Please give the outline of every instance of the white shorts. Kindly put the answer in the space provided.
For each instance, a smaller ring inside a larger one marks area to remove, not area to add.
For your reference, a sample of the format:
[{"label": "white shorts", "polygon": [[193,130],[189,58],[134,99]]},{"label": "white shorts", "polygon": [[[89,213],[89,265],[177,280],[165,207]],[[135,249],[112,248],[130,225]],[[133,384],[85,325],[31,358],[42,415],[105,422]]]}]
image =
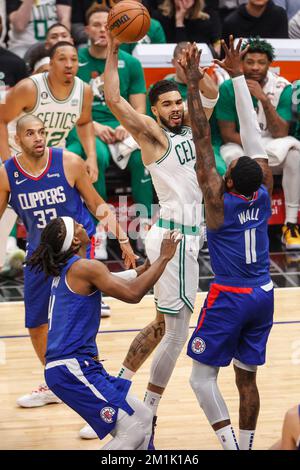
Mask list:
[{"label": "white shorts", "polygon": [[[157,309],[160,313],[173,315],[177,314],[182,307],[186,304],[192,312],[193,310],[198,286],[199,274],[198,256],[201,237],[198,235],[185,235],[177,247],[175,255],[168,263],[163,273],[157,282],[154,287],[154,295]],[[159,227],[154,224],[148,233],[145,242],[146,252],[151,264],[159,257],[161,244],[165,233],[167,229]]]}]

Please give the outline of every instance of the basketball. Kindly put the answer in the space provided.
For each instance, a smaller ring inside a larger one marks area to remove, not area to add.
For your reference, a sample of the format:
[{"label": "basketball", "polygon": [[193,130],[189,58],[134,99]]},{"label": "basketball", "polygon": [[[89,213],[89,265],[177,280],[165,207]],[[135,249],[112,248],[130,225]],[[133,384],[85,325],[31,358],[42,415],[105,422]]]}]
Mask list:
[{"label": "basketball", "polygon": [[150,25],[150,16],[148,10],[140,3],[133,0],[131,1],[122,1],[111,9],[108,18],[108,27],[112,35],[120,41],[124,43],[135,43],[144,37],[149,29]]}]

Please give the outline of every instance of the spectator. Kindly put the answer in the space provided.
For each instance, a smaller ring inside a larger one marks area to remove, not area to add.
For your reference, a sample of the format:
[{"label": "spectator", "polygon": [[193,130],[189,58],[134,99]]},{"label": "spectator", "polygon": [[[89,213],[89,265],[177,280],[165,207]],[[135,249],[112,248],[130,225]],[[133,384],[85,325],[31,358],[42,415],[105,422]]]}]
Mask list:
[{"label": "spectator", "polygon": [[249,0],[219,0],[219,12],[222,23],[223,23],[225,19],[228,15],[234,11],[241,5],[245,3]]},{"label": "spectator", "polygon": [[287,15],[283,8],[276,6],[272,0],[248,0],[247,4],[241,6],[226,18],[223,28],[223,37],[227,43],[230,33],[235,37],[247,37],[260,36],[266,38],[288,38],[288,26]]},{"label": "spectator", "polygon": [[[96,138],[96,148],[99,171],[99,178],[95,185],[96,190],[103,198],[107,199],[105,176],[105,171],[109,164],[112,154],[117,158],[121,146],[120,143],[124,144],[122,151],[129,158],[127,166],[131,173],[131,182],[133,198],[136,203],[143,204],[147,211],[143,216],[143,225],[151,214],[151,206],[153,198],[152,181],[142,162],[140,151],[137,147],[135,142],[130,139],[127,132],[119,123],[106,105],[103,89],[103,74],[106,60],[107,48],[106,26],[109,9],[100,5],[91,8],[87,13],[87,32],[90,42],[90,47],[79,49],[79,69],[78,76],[84,81],[91,85],[94,93],[93,116]],[[119,51],[119,73],[121,85],[121,95],[131,103],[135,110],[145,114],[146,104],[145,94],[146,90],[142,67],[140,61],[123,51]],[[76,134],[73,130],[69,135],[67,148],[85,158],[85,154]],[[107,255],[105,248],[105,235],[102,233],[104,239],[100,245],[100,234],[96,241],[100,247],[98,251],[96,245],[96,256],[104,260]],[[125,157],[122,161],[126,165]]]},{"label": "spectator", "polygon": [[[159,44],[166,43],[166,38],[164,30],[161,24],[158,20],[151,18],[150,27],[150,28],[147,33],[139,42],[141,44]],[[131,54],[134,48],[136,47],[137,43],[125,43],[121,44],[120,49],[121,49]],[[144,3],[140,0],[135,0],[141,3]]]},{"label": "spectator", "polygon": [[300,80],[298,80],[294,85],[293,104],[293,108],[295,109],[295,113],[297,117],[296,125],[295,127],[295,131],[293,135],[300,141]]},{"label": "spectator", "polygon": [[0,47],[6,47],[5,42],[6,32],[7,34],[6,25],[6,0],[0,0],[0,15],[2,27],[1,26],[0,43]]},{"label": "spectator", "polygon": [[61,23],[54,23],[47,31],[46,35],[45,42],[39,42],[33,45],[29,48],[25,54],[24,59],[31,73],[32,73],[32,64],[36,59],[38,57],[42,58],[44,54],[45,57],[53,46],[59,42],[64,41],[71,42],[69,43],[74,44],[74,42],[70,30],[66,26]]},{"label": "spectator", "polygon": [[[266,41],[257,38],[248,40],[244,47],[249,44],[249,49],[243,59],[243,69],[256,111],[266,152],[269,157],[269,164],[275,174],[283,174],[282,183],[285,199],[285,223],[282,229],[282,240],[287,250],[294,249],[300,249],[300,236],[297,222],[300,194],[300,143],[293,137],[288,136],[290,122],[292,118],[292,86],[287,80],[270,72],[269,68],[274,58],[274,51],[271,45]],[[228,166],[231,161],[244,155],[239,132],[239,123],[236,110],[232,80],[227,80],[220,86],[220,97],[216,107],[216,112],[221,134],[224,144],[220,149],[221,155]]]},{"label": "spectator", "polygon": [[289,22],[289,37],[292,39],[299,39],[300,37],[300,9],[292,18]]},{"label": "spectator", "polygon": [[282,430],[282,434],[281,439],[277,443],[272,446],[270,450],[300,450],[300,405],[297,405],[286,412],[284,419]]},{"label": "spectator", "polygon": [[7,14],[9,21],[10,28],[8,45],[11,51],[23,58],[27,50],[36,42],[45,40],[47,29],[54,23],[58,21],[70,29],[71,7],[72,0],[40,0],[37,2],[34,0],[10,0],[7,3]]},{"label": "spectator", "polygon": [[[185,75],[182,70],[177,61],[182,57],[183,51],[187,47],[187,42],[181,42],[177,44],[174,50],[172,63],[175,69],[175,73],[167,75],[165,78],[166,79],[176,83],[185,105],[185,109],[187,109],[187,84]],[[211,91],[215,92],[217,86],[214,83],[210,77],[206,74],[203,80],[200,81],[199,85],[199,89],[205,96],[209,97]],[[217,170],[221,175],[225,174],[226,170],[226,165],[219,153],[219,146],[214,146],[216,162]],[[147,114],[155,119],[155,117],[152,113],[149,98],[147,95]],[[212,128],[215,129],[215,127],[212,123],[212,116],[210,122]],[[213,135],[213,129],[212,132]]]},{"label": "spectator", "polygon": [[201,43],[206,43],[213,46],[214,51],[218,55],[220,51],[221,25],[218,10],[211,8],[205,4],[204,0],[164,0],[158,5],[157,10],[152,11],[152,15],[159,20],[163,27],[166,34],[167,42],[174,43],[178,43],[184,41],[196,42]]},{"label": "spectator", "polygon": [[289,21],[300,9],[300,0],[274,0],[274,3],[279,6],[285,9],[287,13],[288,19]]}]

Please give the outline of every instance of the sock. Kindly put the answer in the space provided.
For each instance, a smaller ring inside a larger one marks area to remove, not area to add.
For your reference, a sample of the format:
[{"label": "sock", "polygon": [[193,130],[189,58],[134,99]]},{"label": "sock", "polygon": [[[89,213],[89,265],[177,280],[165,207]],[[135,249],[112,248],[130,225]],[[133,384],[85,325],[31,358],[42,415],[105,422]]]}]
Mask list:
[{"label": "sock", "polygon": [[240,428],[239,433],[239,446],[240,450],[252,450],[253,443],[255,432],[255,430],[241,430]]},{"label": "sock", "polygon": [[238,444],[236,438],[232,425],[228,425],[216,431],[215,432],[224,450],[239,450]]},{"label": "sock", "polygon": [[131,380],[135,373],[136,372],[132,371],[123,365],[122,366],[118,375],[118,377],[129,380]]},{"label": "sock", "polygon": [[162,396],[157,393],[147,390],[146,391],[144,401],[145,405],[152,411],[154,416],[156,416],[159,403]]}]

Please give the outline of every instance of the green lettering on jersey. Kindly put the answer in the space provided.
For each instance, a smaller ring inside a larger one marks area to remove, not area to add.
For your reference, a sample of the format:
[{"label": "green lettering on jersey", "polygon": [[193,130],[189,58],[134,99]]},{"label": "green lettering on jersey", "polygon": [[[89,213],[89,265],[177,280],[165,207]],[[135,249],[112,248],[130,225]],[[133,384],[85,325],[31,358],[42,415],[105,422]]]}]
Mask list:
[{"label": "green lettering on jersey", "polygon": [[181,165],[183,165],[188,162],[195,160],[195,155],[193,151],[192,147],[188,139],[175,146],[175,151]]}]

